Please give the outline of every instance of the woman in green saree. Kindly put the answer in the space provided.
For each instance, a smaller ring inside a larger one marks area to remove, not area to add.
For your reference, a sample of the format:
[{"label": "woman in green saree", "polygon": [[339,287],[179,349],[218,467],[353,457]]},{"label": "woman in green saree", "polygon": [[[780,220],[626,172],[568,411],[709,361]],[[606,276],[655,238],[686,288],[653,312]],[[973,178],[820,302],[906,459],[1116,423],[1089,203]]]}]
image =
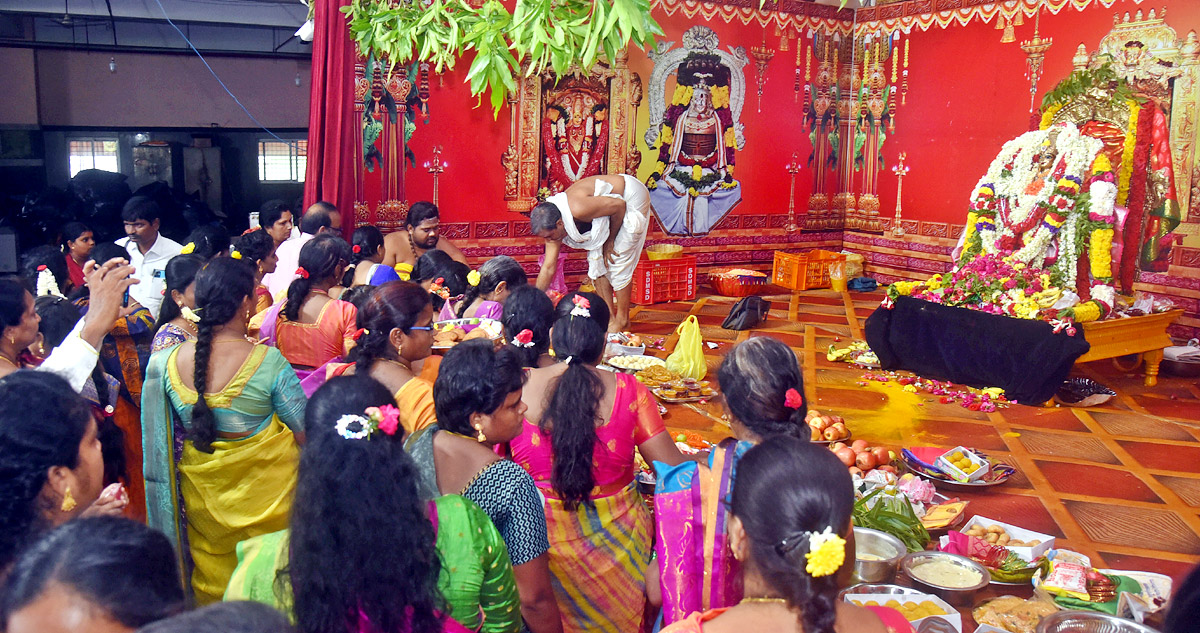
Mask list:
[{"label": "woman in green saree", "polygon": [[419,472],[403,448],[404,432],[389,389],[365,375],[332,378],[314,393],[305,416],[309,441],[302,451],[291,529],[251,539],[238,545],[238,563],[225,596],[227,600],[247,599],[268,603],[292,614],[301,633],[338,631],[384,633],[417,633],[464,630],[515,633],[521,629],[520,604],[508,551],[491,521],[474,503],[458,495],[445,495],[433,501],[422,501],[418,492]]}]

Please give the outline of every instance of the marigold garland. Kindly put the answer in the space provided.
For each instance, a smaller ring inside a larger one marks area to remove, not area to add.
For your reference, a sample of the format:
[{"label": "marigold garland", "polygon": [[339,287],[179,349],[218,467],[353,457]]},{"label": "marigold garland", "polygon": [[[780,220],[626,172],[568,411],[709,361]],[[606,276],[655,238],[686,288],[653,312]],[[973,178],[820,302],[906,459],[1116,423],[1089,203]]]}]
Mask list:
[{"label": "marigold garland", "polygon": [[1115,232],[1113,228],[1093,230],[1090,237],[1089,260],[1092,276],[1098,279],[1112,277],[1112,269],[1111,250]]},{"label": "marigold garland", "polygon": [[673,131],[671,127],[663,125],[659,136],[661,145],[668,146],[673,143]]},{"label": "marigold garland", "polygon": [[1137,146],[1138,130],[1141,107],[1137,101],[1131,100],[1127,102],[1130,108],[1130,120],[1129,129],[1125,137],[1120,171],[1118,177],[1118,194],[1117,205],[1126,206],[1129,196],[1131,180],[1134,168],[1134,154]]}]

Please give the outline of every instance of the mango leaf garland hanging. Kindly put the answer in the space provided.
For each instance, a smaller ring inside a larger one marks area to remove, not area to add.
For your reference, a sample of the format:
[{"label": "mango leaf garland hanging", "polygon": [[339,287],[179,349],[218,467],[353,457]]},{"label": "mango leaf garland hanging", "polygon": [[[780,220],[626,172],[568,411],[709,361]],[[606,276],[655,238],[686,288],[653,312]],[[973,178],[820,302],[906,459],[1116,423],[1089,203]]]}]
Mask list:
[{"label": "mango leaf garland hanging", "polygon": [[341,10],[348,14],[350,33],[364,54],[387,59],[392,67],[414,60],[433,63],[438,72],[454,68],[456,58],[469,51],[476,53],[466,78],[473,96],[480,97],[487,89],[494,112],[498,113],[509,93],[516,90],[515,75],[525,63],[527,76],[551,70],[560,77],[574,66],[584,70],[592,68],[602,57],[612,61],[629,42],[643,49],[653,44],[654,37],[664,32],[650,15],[650,0],[518,0],[512,14],[497,0],[489,0],[477,10],[460,0],[355,0]]}]

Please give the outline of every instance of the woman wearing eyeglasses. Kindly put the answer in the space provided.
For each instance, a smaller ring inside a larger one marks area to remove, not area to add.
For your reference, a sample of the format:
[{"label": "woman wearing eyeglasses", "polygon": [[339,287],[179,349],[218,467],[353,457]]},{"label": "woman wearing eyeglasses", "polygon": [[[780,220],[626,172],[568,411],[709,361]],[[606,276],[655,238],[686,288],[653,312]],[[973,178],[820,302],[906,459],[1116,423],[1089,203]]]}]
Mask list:
[{"label": "woman wearing eyeglasses", "polygon": [[380,382],[392,392],[401,412],[400,422],[410,434],[436,422],[432,383],[417,376],[412,364],[430,356],[433,342],[433,309],[429,293],[417,284],[403,281],[392,281],[376,287],[357,314],[358,333],[352,357],[354,365],[345,372],[369,376]]}]

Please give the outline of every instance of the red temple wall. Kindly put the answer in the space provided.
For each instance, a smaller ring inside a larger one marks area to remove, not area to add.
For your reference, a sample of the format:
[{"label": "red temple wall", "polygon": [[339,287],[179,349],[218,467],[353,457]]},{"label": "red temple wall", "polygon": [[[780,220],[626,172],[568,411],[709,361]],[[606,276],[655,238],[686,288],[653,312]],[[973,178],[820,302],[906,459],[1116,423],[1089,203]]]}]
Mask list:
[{"label": "red temple wall", "polygon": [[[901,40],[911,39],[907,103],[897,109],[895,130],[882,149],[887,165],[879,179],[880,215],[889,226],[896,203],[896,177],[889,171],[899,151],[905,151],[912,170],[905,181],[903,207],[907,236],[899,238],[849,231],[788,234],[783,228],[787,218],[789,181],[784,166],[797,151],[806,164],[811,147],[793,91],[797,40],[783,52],[773,26],[747,25],[737,19],[685,17],[681,11],[668,16],[660,7],[654,14],[666,32],[659,40],[680,43],[683,31],[698,23],[716,30],[722,49],[740,45],[748,50],[764,41],[777,52],[767,66],[761,114],[758,110],[757,73],[753,60],[745,67],[746,93],[742,117],[747,145],[737,153],[736,177],[742,183],[743,201],[708,236],[678,240],[653,230],[649,241],[668,239],[682,244],[700,259],[702,270],[723,264],[769,269],[773,251],[841,247],[866,255],[868,273],[885,283],[900,278],[917,278],[950,268],[949,253],[961,229],[970,191],[1003,143],[1030,128],[1029,82],[1025,75],[1026,57],[1019,44],[1033,36],[1033,19],[1015,28],[1016,42],[1003,43],[994,22],[974,18],[965,25],[914,27]],[[418,164],[406,172],[406,199],[411,202],[432,197],[432,177],[422,165],[434,145],[441,145],[448,167],[439,179],[439,199],[447,234],[479,260],[501,253],[514,255],[532,270],[541,245],[529,236],[524,216],[505,210],[500,156],[509,143],[510,123],[507,106],[494,118],[486,101],[477,107],[462,79],[471,59],[463,58],[455,70],[432,80],[429,123],[419,121],[412,145]],[[1200,4],[1192,0],[1114,0],[1108,9],[1098,0],[1082,11],[1068,5],[1056,15],[1043,10],[1039,33],[1054,40],[1046,58],[1036,102],[1072,69],[1072,58],[1080,42],[1092,50],[1113,26],[1113,14],[1167,8],[1167,22],[1182,37],[1200,26]],[[1170,295],[1190,312],[1180,324],[1185,329],[1200,327],[1200,249],[1190,241],[1174,253],[1169,274],[1142,278],[1141,288]],[[633,134],[643,155],[639,176],[645,180],[658,154],[644,145],[650,93],[646,88]],[[804,213],[813,175],[808,166],[796,177],[796,211]],[[644,51],[630,52],[629,66],[647,85],[653,67]],[[587,267],[580,253],[568,262],[568,276],[578,279]],[[1191,166],[1175,166],[1180,186],[1188,186]],[[936,0],[938,7],[970,5],[971,0]]]}]

